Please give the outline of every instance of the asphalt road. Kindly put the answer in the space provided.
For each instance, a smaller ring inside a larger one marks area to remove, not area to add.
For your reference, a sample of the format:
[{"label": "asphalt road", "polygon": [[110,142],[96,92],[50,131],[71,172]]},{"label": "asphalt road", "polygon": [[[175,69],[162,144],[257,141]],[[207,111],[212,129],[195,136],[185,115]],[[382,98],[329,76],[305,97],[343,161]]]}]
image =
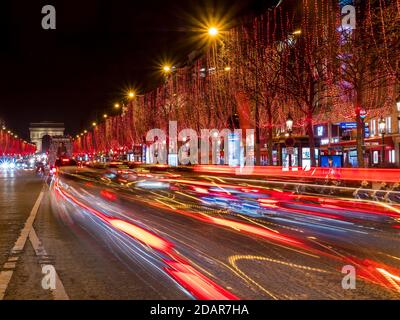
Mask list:
[{"label": "asphalt road", "polygon": [[[297,195],[266,183],[245,182],[241,180],[142,172],[120,174],[86,169],[64,169],[55,179],[45,182],[31,172],[1,173],[0,228],[0,272],[12,270],[13,274],[6,287],[4,299],[221,299],[225,298],[254,299],[400,299],[400,250],[398,222],[399,210],[396,204],[383,206],[370,203],[349,201],[336,197],[304,195]],[[28,238],[13,268],[5,268],[13,248],[43,186],[44,193]],[[55,290],[45,290],[42,285],[44,265],[55,267],[59,280]],[[347,265],[354,266],[357,274],[355,289],[344,289],[342,268]]]}]

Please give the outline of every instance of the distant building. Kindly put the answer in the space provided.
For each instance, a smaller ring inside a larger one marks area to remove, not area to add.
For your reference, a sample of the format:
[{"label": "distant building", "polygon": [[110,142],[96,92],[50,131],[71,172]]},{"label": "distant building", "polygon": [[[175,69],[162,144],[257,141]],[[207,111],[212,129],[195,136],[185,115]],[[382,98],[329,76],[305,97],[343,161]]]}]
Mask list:
[{"label": "distant building", "polygon": [[51,137],[57,137],[64,136],[65,127],[64,123],[60,123],[44,121],[44,122],[35,123],[31,123],[29,128],[30,132],[30,138],[32,143],[36,144],[37,148],[37,152],[41,153],[49,151],[50,145]]}]

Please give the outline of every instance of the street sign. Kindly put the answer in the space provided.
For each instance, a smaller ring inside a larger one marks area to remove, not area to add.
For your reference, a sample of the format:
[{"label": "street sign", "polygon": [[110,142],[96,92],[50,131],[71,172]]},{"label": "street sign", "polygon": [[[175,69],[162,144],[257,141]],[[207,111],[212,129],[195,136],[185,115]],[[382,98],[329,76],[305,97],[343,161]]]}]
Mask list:
[{"label": "street sign", "polygon": [[357,127],[357,123],[355,122],[344,122],[340,123],[340,128],[343,129],[356,129]]},{"label": "street sign", "polygon": [[366,110],[362,108],[360,111],[360,117],[361,119],[365,119],[367,115],[367,114]]}]

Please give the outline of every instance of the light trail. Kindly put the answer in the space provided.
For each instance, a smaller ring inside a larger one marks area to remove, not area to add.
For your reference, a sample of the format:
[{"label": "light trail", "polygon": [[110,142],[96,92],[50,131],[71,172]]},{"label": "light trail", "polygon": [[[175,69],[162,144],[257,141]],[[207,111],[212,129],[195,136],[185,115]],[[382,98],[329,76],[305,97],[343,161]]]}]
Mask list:
[{"label": "light trail", "polygon": [[[188,217],[209,224],[232,229],[237,232],[263,239],[267,242],[317,259],[322,257],[331,259],[338,264],[338,271],[340,265],[352,263],[360,269],[356,276],[365,281],[371,282],[390,290],[397,290],[396,283],[399,271],[370,260],[369,264],[359,262],[355,257],[348,257],[336,251],[332,253],[313,248],[305,242],[269,229],[249,219],[245,219],[250,223],[245,223],[229,219],[216,217],[206,213],[187,210],[192,207],[190,204],[177,201],[173,195],[173,198],[150,192],[157,198],[153,200],[137,198],[151,206]],[[218,184],[214,182],[194,181],[181,178],[177,180],[168,178],[170,183],[186,185],[193,188],[192,190],[202,195],[212,196],[214,191],[207,188],[219,188],[225,195],[232,194],[227,201],[231,201],[231,197],[247,193],[256,194],[260,203],[275,205],[279,207],[284,202],[286,210],[293,210],[285,213],[303,214],[308,216],[344,222],[339,210],[347,209],[362,213],[369,213],[376,208],[382,206],[374,202],[370,203],[362,200],[351,200],[344,198],[328,198],[321,196],[298,195],[290,192],[249,185],[245,186],[225,184]],[[166,272],[191,293],[196,287],[193,282],[206,286],[201,277],[190,271],[193,267],[182,270],[174,270],[169,264],[164,262],[173,269]],[[137,240],[142,242],[157,250],[157,244],[150,245],[149,240],[145,234],[139,232],[135,237],[137,229],[128,227],[121,230]],[[289,208],[290,202],[317,210],[316,202],[322,204],[322,209],[336,211],[336,214],[325,213]],[[366,233],[358,230],[346,229],[319,224],[318,227],[329,228],[335,231],[354,231],[362,234]],[[175,208],[158,199],[158,197],[166,201],[178,203],[185,208]],[[386,210],[391,212],[380,213],[390,216],[394,215],[397,208],[393,211],[391,206],[387,205]],[[177,190],[176,194],[187,197],[186,193]],[[198,201],[201,199],[188,195],[192,199]],[[120,195],[124,198],[134,199],[130,196]],[[218,297],[219,291],[211,291]],[[201,289],[198,293],[198,297],[202,296]],[[181,260],[181,263],[191,264]],[[228,178],[241,181],[242,179]],[[207,207],[200,207],[202,211]],[[290,224],[294,221],[287,220]],[[168,194],[165,190],[161,192]],[[330,248],[325,245],[325,249]],[[186,287],[182,284],[186,282]],[[317,226],[316,222],[312,223]]]},{"label": "light trail", "polygon": [[[256,166],[251,168],[251,176],[262,176],[266,177],[269,176],[282,178],[283,177],[289,177],[298,179],[302,179],[306,178],[315,180],[316,179],[325,179],[330,178],[333,180],[360,181],[385,182],[390,182],[397,183],[400,173],[400,169],[382,169],[360,168],[335,168],[335,176],[333,177],[330,173],[330,168],[315,167],[308,170],[304,170],[301,168],[296,168],[297,170],[288,171],[283,171],[283,167],[276,166],[264,167],[266,166],[258,167]],[[193,171],[203,173],[211,173],[235,175],[242,175],[237,172],[237,168],[235,167],[211,165],[202,165],[200,166],[195,166]]]},{"label": "light trail", "polygon": [[159,252],[173,259],[162,259],[169,266],[164,269],[173,279],[189,292],[197,299],[204,300],[236,300],[239,298],[203,275],[188,264],[184,258],[173,252],[173,244],[169,242],[149,231],[143,228],[128,222],[107,216],[99,211],[86,205],[68,193],[59,186],[58,181],[56,181],[55,188],[58,193],[65,199],[67,199],[89,212],[116,229],[123,232],[133,238]]}]

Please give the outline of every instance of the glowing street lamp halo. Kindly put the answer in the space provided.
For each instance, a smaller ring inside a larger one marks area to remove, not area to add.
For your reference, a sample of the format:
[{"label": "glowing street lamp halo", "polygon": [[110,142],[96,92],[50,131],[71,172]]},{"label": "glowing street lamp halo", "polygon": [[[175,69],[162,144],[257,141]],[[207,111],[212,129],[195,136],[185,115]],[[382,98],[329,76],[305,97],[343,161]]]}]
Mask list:
[{"label": "glowing street lamp halo", "polygon": [[208,35],[212,37],[216,37],[219,33],[219,29],[215,26],[210,26],[208,29]]},{"label": "glowing street lamp halo", "polygon": [[163,65],[162,69],[165,74],[166,72],[166,74],[171,72],[172,71],[172,67],[168,64],[164,64],[166,65]]}]

